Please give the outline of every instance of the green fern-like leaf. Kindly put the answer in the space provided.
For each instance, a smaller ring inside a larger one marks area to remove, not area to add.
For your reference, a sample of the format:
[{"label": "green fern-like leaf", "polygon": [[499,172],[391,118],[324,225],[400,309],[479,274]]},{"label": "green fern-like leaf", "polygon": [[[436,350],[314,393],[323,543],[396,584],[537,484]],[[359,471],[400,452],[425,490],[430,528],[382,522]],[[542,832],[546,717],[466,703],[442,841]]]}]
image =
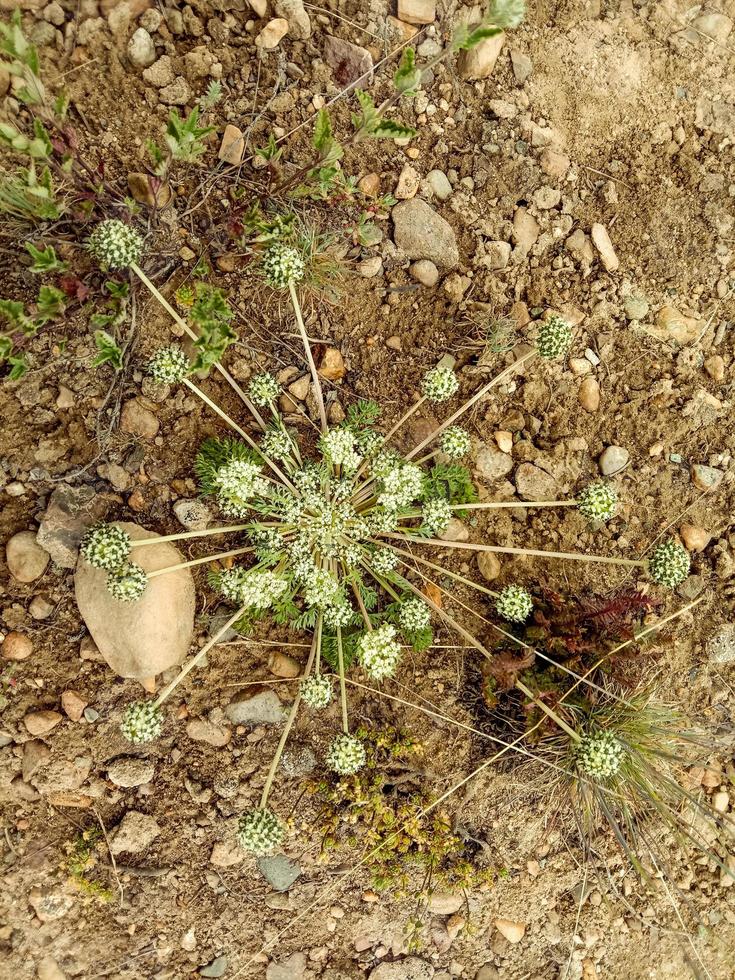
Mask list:
[{"label": "green fern-like leaf", "polygon": [[200,486],[200,493],[205,496],[214,494],[217,490],[215,479],[218,469],[226,463],[236,460],[254,463],[262,463],[262,457],[244,443],[234,438],[228,437],[221,438],[210,438],[206,440],[202,444],[195,460],[194,467]]},{"label": "green fern-like leaf", "polygon": [[453,504],[472,503],[477,501],[477,491],[471,477],[470,471],[464,466],[457,464],[440,464],[433,467],[425,478],[424,493],[424,499],[442,498]]}]

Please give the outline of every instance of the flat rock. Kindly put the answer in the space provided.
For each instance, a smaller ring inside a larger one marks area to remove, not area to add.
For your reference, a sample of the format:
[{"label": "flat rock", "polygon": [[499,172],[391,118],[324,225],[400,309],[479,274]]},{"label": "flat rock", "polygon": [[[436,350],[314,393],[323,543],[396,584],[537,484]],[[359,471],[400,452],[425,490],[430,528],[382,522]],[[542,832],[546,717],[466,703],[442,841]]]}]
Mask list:
[{"label": "flat rock", "polygon": [[476,559],[479,571],[487,581],[493,581],[499,577],[501,570],[501,563],[497,555],[492,552],[480,552]]},{"label": "flat rock", "polygon": [[480,478],[487,482],[496,482],[504,479],[513,468],[513,458],[501,450],[486,446],[479,450],[476,456],[474,468]]},{"label": "flat rock", "polygon": [[150,815],[137,811],[128,811],[117,826],[112,832],[110,838],[110,850],[112,854],[128,853],[135,854],[144,850],[160,835],[161,830],[156,820]]},{"label": "flat rock", "polygon": [[432,287],[436,285],[439,279],[439,272],[435,263],[429,260],[419,260],[410,264],[409,271],[410,275],[418,282],[428,287]]},{"label": "flat rock", "polygon": [[692,315],[686,314],[671,305],[665,305],[659,309],[655,316],[654,323],[646,325],[645,329],[648,334],[660,340],[672,342],[679,345],[684,345],[694,342],[702,332],[702,325],[699,319]]},{"label": "flat rock", "polygon": [[218,154],[218,158],[227,164],[235,166],[239,165],[242,160],[244,154],[245,144],[243,133],[239,128],[229,123],[225,128]]},{"label": "flat rock", "polygon": [[528,56],[516,49],[511,49],[510,54],[512,70],[515,78],[519,85],[522,85],[532,73],[533,65],[531,60]]},{"label": "flat rock", "polygon": [[515,921],[503,918],[495,920],[494,925],[498,930],[509,942],[514,944],[519,942],[525,934],[526,928],[525,923]]},{"label": "flat rock", "polygon": [[469,530],[460,519],[452,517],[449,522],[445,530],[436,536],[441,540],[451,542],[463,542],[469,540]]},{"label": "flat rock", "polygon": [[109,762],[107,769],[108,779],[115,785],[121,788],[131,788],[147,784],[152,780],[155,772],[155,766],[152,760],[134,757],[121,757]]},{"label": "flat rock", "polygon": [[41,711],[30,712],[25,715],[23,721],[28,733],[35,737],[41,737],[46,735],[62,721],[63,717],[59,712],[51,710],[39,710]]},{"label": "flat rock", "polygon": [[[75,578],[76,597],[79,610],[96,645],[111,668],[121,676],[144,680],[182,662],[189,648],[193,632],[195,605],[195,589],[190,569],[181,569],[151,579],[140,599],[127,603],[114,599],[106,589],[106,572],[92,566],[80,557]],[[134,561],[148,572],[174,565],[183,561],[181,553],[168,541],[134,549]],[[129,521],[117,524],[127,531],[134,541],[159,536]]]},{"label": "flat rock", "polygon": [[419,198],[414,198],[410,200],[399,202],[392,210],[395,243],[406,255],[409,259],[428,259],[444,270],[452,269],[459,264],[459,253],[454,231],[447,221],[434,211],[426,202]]},{"label": "flat rock", "polygon": [[691,466],[691,478],[694,485],[701,490],[712,490],[719,486],[725,476],[722,470],[703,464],[695,464]]},{"label": "flat rock", "polygon": [[225,707],[224,711],[226,716],[232,723],[249,725],[264,724],[276,725],[283,723],[285,716],[285,710],[277,694],[270,688],[249,688],[233,698],[232,702]]},{"label": "flat rock", "polygon": [[64,917],[71,909],[73,905],[73,897],[59,890],[55,890],[47,886],[45,887],[35,886],[29,894],[28,901],[41,922],[50,922]]},{"label": "flat rock", "polygon": [[36,968],[36,975],[39,980],[67,980],[67,976],[53,957],[49,955],[40,960]]},{"label": "flat rock", "polygon": [[33,653],[33,644],[31,638],[24,634],[16,631],[11,631],[6,636],[0,649],[3,659],[10,661],[21,661],[27,659]]},{"label": "flat rock", "polygon": [[127,401],[123,406],[120,418],[120,427],[123,432],[148,440],[153,439],[158,433],[160,426],[160,422],[154,413],[141,403],[140,399],[134,398]]},{"label": "flat rock", "polygon": [[271,20],[266,24],[257,36],[255,41],[256,45],[264,50],[274,50],[289,31],[289,24],[287,20],[279,17]]},{"label": "flat rock", "polygon": [[437,915],[451,915],[459,911],[465,903],[465,897],[461,894],[455,894],[440,892],[435,892],[430,896],[428,905],[429,911]]},{"label": "flat rock", "polygon": [[522,499],[532,501],[552,500],[556,499],[557,491],[556,481],[549,473],[530,463],[521,463],[515,475],[515,483],[517,491]]},{"label": "flat rock", "polygon": [[397,0],[397,16],[399,20],[405,23],[419,26],[433,23],[436,18],[436,0]]},{"label": "flat rock", "polygon": [[277,16],[288,20],[288,36],[302,41],[311,37],[312,27],[309,16],[304,7],[303,0],[275,0],[274,9]]},{"label": "flat rock", "polygon": [[257,859],[258,869],[274,890],[281,892],[287,891],[299,877],[302,870],[299,864],[282,854],[277,854],[272,856],[262,856]]},{"label": "flat rock", "polygon": [[217,867],[230,867],[241,863],[245,857],[245,853],[236,840],[232,839],[221,842],[214,843],[210,857],[210,863]]},{"label": "flat rock", "polygon": [[50,555],[53,562],[64,568],[74,568],[77,563],[79,545],[87,528],[104,516],[109,506],[109,502],[96,494],[90,486],[74,487],[63,485],[56,488],[52,494],[40,524],[36,538],[38,544]]},{"label": "flat rock", "polygon": [[173,506],[173,511],[179,522],[186,530],[203,530],[208,527],[212,519],[212,515],[208,506],[201,500],[197,498],[190,499],[181,499],[175,502]]},{"label": "flat rock", "polygon": [[189,721],[186,728],[187,734],[192,740],[199,742],[204,742],[216,748],[221,748],[228,744],[231,739],[232,733],[228,726],[205,719],[200,718]]},{"label": "flat rock", "polygon": [[205,966],[199,969],[199,975],[208,978],[219,978],[225,975],[229,964],[228,956],[224,955],[218,956]]},{"label": "flat rock", "polygon": [[623,447],[613,445],[607,447],[602,453],[598,460],[600,471],[603,475],[609,476],[619,472],[627,466],[630,460],[630,455],[627,449]]},{"label": "flat rock", "polygon": [[324,54],[325,60],[335,75],[335,80],[342,86],[357,82],[356,88],[365,88],[372,80],[373,59],[369,51],[362,47],[337,37],[326,35],[324,43]]},{"label": "flat rock", "polygon": [[11,575],[20,582],[27,583],[34,581],[42,575],[49,563],[49,554],[37,542],[37,534],[32,531],[21,531],[12,536],[6,543],[6,561]]}]

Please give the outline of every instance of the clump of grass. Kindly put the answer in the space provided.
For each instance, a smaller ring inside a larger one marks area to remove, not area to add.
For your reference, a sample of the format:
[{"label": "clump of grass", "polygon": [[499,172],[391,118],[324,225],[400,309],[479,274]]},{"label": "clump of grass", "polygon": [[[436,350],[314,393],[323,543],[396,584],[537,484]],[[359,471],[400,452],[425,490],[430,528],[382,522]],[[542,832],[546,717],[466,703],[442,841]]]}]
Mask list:
[{"label": "clump of grass", "polygon": [[112,891],[93,878],[92,874],[97,866],[96,853],[97,845],[102,839],[102,831],[96,827],[80,832],[72,841],[65,844],[66,856],[61,865],[62,872],[66,874],[75,887],[88,896],[102,902],[108,902],[113,896]]}]

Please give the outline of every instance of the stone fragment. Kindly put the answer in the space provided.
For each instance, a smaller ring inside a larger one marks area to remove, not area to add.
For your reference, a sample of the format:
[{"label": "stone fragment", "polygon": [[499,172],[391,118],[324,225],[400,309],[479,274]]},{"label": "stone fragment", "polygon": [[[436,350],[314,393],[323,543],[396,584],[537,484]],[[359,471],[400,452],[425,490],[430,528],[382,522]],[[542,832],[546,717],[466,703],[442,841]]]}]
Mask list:
[{"label": "stone fragment", "polygon": [[302,869],[298,863],[281,854],[270,856],[264,856],[257,859],[258,869],[274,890],[280,892],[285,892],[291,887],[301,874]]},{"label": "stone fragment", "polygon": [[249,688],[233,698],[230,704],[225,707],[225,714],[230,721],[235,724],[256,725],[260,724],[279,725],[285,720],[285,710],[276,692],[269,688]]},{"label": "stone fragment", "polygon": [[275,0],[274,11],[278,17],[286,19],[288,23],[288,33],[290,37],[301,40],[307,39],[311,36],[312,28],[310,18],[304,7],[303,0]]},{"label": "stone fragment", "polygon": [[156,54],[155,45],[148,31],[144,27],[139,27],[133,34],[128,41],[127,50],[128,59],[133,66],[140,69],[145,69],[152,65],[156,59]]},{"label": "stone fragment", "polygon": [[724,474],[722,470],[703,464],[695,464],[691,466],[691,475],[692,483],[699,489],[705,491],[716,489],[722,481]]},{"label": "stone fragment", "polygon": [[597,412],[599,408],[601,395],[599,383],[595,377],[591,376],[586,376],[582,382],[579,389],[578,398],[579,403],[584,410],[591,413]]},{"label": "stone fragment", "polygon": [[134,398],[127,401],[123,406],[120,418],[120,427],[122,431],[140,438],[151,440],[158,434],[160,423],[156,415],[142,404],[139,399]]},{"label": "stone fragment", "polygon": [[434,287],[439,279],[439,272],[434,262],[424,259],[412,263],[409,268],[409,273],[415,280],[428,287]]},{"label": "stone fragment", "polygon": [[63,720],[63,716],[59,712],[51,710],[40,710],[25,714],[23,721],[28,733],[35,737],[42,737],[47,735]]},{"label": "stone fragment", "polygon": [[681,525],[680,530],[680,534],[683,542],[687,550],[691,552],[700,552],[704,550],[711,540],[711,534],[701,527],[686,523]]},{"label": "stone fragment", "polygon": [[478,452],[475,461],[475,471],[482,480],[492,483],[504,479],[513,468],[513,459],[506,453],[484,445]]},{"label": "stone fragment", "polygon": [[397,5],[397,18],[403,22],[414,25],[424,25],[433,23],[436,18],[436,0],[398,0]]},{"label": "stone fragment", "polygon": [[217,748],[222,748],[230,742],[232,735],[231,729],[227,725],[218,723],[205,718],[197,718],[189,721],[186,728],[187,734],[193,741],[203,742]]},{"label": "stone fragment", "polygon": [[33,644],[31,639],[26,635],[17,631],[11,631],[6,636],[0,649],[3,659],[9,661],[18,662],[27,659],[33,653]]},{"label": "stone fragment", "polygon": [[501,563],[499,557],[494,552],[480,552],[477,557],[477,562],[478,568],[483,577],[488,581],[493,581],[499,577],[501,570]]},{"label": "stone fragment", "polygon": [[372,970],[369,976],[369,980],[432,980],[435,973],[434,967],[427,961],[414,956],[410,956],[398,959],[391,962],[382,962]]},{"label": "stone fragment", "polygon": [[330,381],[341,381],[346,373],[346,369],[343,357],[341,353],[337,348],[329,347],[325,351],[319,366],[318,371],[319,376]]},{"label": "stone fragment", "polygon": [[11,575],[20,582],[27,583],[33,582],[43,574],[49,562],[49,553],[37,543],[37,534],[32,531],[22,531],[13,535],[6,543],[6,561]]},{"label": "stone fragment", "polygon": [[522,499],[531,501],[554,500],[557,496],[557,488],[556,481],[549,473],[530,463],[522,463],[518,468],[515,475],[515,484],[519,495]]},{"label": "stone fragment", "polygon": [[432,193],[441,201],[445,201],[451,196],[453,191],[452,186],[444,172],[438,169],[434,169],[429,172],[426,177],[426,181]]},{"label": "stone fragment", "polygon": [[61,705],[65,713],[70,720],[76,722],[80,722],[88,702],[77,692],[68,688],[61,695]]},{"label": "stone fragment", "polygon": [[362,47],[337,37],[326,35],[324,43],[324,54],[326,63],[333,71],[337,82],[343,86],[355,83],[354,87],[365,88],[372,82],[373,59],[369,51]]},{"label": "stone fragment", "polygon": [[146,849],[160,834],[161,830],[156,820],[150,815],[137,811],[128,811],[117,826],[112,831],[109,844],[111,853],[115,855],[123,853],[137,854]]},{"label": "stone fragment", "polygon": [[520,942],[524,936],[526,931],[526,926],[524,923],[502,918],[494,921],[495,927],[509,942],[514,944]]},{"label": "stone fragment", "polygon": [[397,200],[407,200],[413,198],[418,191],[420,182],[420,176],[416,169],[409,164],[405,164],[400,173],[394,194]]},{"label": "stone fragment", "polygon": [[279,17],[271,20],[264,26],[257,36],[255,42],[258,47],[264,50],[274,50],[289,31],[289,24],[287,20]]},{"label": "stone fragment", "polygon": [[656,314],[654,324],[646,326],[646,332],[659,339],[666,341],[672,341],[680,345],[684,345],[694,342],[699,336],[702,331],[702,325],[699,319],[694,316],[685,314],[673,306],[665,305]]},{"label": "stone fragment", "polygon": [[462,521],[457,518],[452,517],[449,522],[446,528],[442,533],[436,536],[441,540],[451,542],[461,542],[469,540],[469,531]]},{"label": "stone fragment", "polygon": [[613,445],[607,447],[602,453],[599,458],[598,463],[601,473],[606,476],[609,476],[619,472],[627,466],[630,460],[630,453],[623,447]]},{"label": "stone fragment", "polygon": [[435,212],[426,202],[418,197],[396,204],[391,212],[394,225],[394,239],[397,246],[411,259],[427,259],[434,262],[438,268],[445,270],[453,269],[459,262],[459,254],[454,231],[447,221]]},{"label": "stone fragment", "polygon": [[592,241],[600,256],[601,263],[607,272],[615,272],[619,267],[619,260],[613,246],[607,229],[601,223],[593,223],[590,233]]},{"label": "stone fragment", "polygon": [[107,767],[107,777],[114,785],[123,788],[132,788],[147,784],[152,780],[155,770],[155,766],[153,761],[143,758],[125,756],[112,760]]},{"label": "stone fragment", "polygon": [[510,54],[512,70],[515,78],[519,85],[523,84],[531,74],[533,67],[531,59],[526,55],[516,49],[511,49]]},{"label": "stone fragment", "polygon": [[174,513],[181,525],[188,530],[203,530],[208,527],[212,519],[212,515],[208,506],[200,498],[183,498],[176,501],[173,506]]},{"label": "stone fragment", "polygon": [[229,123],[225,128],[218,154],[218,158],[229,165],[236,166],[240,164],[244,155],[245,143],[242,131],[237,127]]},{"label": "stone fragment", "polygon": [[457,70],[460,77],[466,80],[475,80],[489,77],[493,71],[505,39],[505,35],[502,31],[499,35],[484,39],[472,49],[461,51],[457,61]]}]

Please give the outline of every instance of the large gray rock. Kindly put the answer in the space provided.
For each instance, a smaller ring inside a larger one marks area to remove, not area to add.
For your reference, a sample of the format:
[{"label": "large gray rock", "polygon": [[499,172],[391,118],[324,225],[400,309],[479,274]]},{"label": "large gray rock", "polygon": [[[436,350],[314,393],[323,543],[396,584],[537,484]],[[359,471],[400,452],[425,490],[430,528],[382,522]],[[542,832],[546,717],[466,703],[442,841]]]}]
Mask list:
[{"label": "large gray rock", "polygon": [[[75,578],[76,597],[79,610],[96,645],[111,668],[121,676],[144,681],[183,661],[192,639],[195,607],[195,589],[190,569],[182,569],[150,579],[144,595],[135,602],[121,602],[112,597],[106,587],[106,571],[91,566],[80,557]],[[180,552],[168,541],[133,549],[133,560],[148,572],[178,564],[184,560]],[[126,530],[133,540],[157,537],[154,533],[129,522],[121,522],[117,525]]]},{"label": "large gray rock", "polygon": [[434,262],[439,268],[445,271],[456,267],[460,261],[455,234],[450,224],[438,214],[421,198],[414,198],[409,200],[399,202],[392,210],[392,217],[394,224],[394,239],[397,246],[411,259],[427,259]]}]

